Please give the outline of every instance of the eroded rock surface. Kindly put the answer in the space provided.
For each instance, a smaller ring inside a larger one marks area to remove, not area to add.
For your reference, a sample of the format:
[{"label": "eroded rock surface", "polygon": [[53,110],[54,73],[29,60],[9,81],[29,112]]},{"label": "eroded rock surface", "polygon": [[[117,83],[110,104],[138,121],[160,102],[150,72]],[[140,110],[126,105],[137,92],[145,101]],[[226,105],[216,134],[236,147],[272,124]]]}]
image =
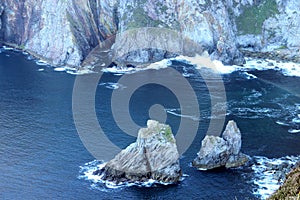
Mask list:
[{"label": "eroded rock surface", "polygon": [[230,168],[239,167],[245,164],[249,159],[249,157],[240,151],[241,147],[241,134],[239,129],[234,121],[229,121],[224,132],[223,133],[222,137],[207,135],[202,141],[202,145],[197,157],[195,159],[192,164],[196,167],[200,169],[211,169],[215,168],[222,167]]},{"label": "eroded rock surface", "polygon": [[3,13],[4,8],[0,3],[0,31],[2,27],[2,22],[1,17]]},{"label": "eroded rock surface", "polygon": [[113,159],[107,163],[103,169],[95,171],[94,174],[98,174],[102,179],[117,183],[122,182],[145,182],[151,179],[159,182],[170,183],[175,183],[179,181],[182,174],[179,162],[179,155],[177,149],[176,142],[171,130],[170,126],[158,122],[150,119],[147,123],[147,128],[139,129],[137,141],[123,150]]},{"label": "eroded rock surface", "polygon": [[272,200],[284,200],[295,199],[299,199],[300,195],[300,163],[298,163],[296,167],[288,174],[287,175],[285,180],[282,186],[269,198],[267,199]]},{"label": "eroded rock surface", "polygon": [[[211,58],[219,60],[226,64],[243,64],[244,58],[239,48],[261,52],[271,52],[286,49],[288,53],[297,56],[299,52],[300,22],[299,0],[267,0],[263,1],[243,0],[223,0],[219,1],[211,0],[150,0],[140,1],[134,0],[130,1],[124,0],[63,0],[26,0],[22,1],[12,0],[2,0],[3,11],[0,20],[2,24],[0,31],[0,40],[7,44],[20,48],[46,60],[54,65],[69,65],[80,67],[90,52],[95,55],[93,49],[103,41],[120,32],[137,28],[150,27],[169,28],[190,39],[200,46],[202,50],[209,52]],[[135,51],[121,57],[119,61],[124,63],[147,62],[156,61],[169,56],[164,50],[147,48]],[[168,36],[162,36],[159,42],[168,40]],[[129,46],[116,45],[123,51]],[[141,39],[138,43],[148,43]],[[99,66],[100,61],[93,66]],[[195,53],[202,54],[195,49]]]}]

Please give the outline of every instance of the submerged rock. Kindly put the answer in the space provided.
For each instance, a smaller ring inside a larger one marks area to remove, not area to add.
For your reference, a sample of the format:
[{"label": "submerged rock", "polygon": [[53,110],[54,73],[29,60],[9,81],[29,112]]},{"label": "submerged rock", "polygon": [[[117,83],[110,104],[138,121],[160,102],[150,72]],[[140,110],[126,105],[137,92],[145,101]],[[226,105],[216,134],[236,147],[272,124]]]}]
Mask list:
[{"label": "submerged rock", "polygon": [[229,121],[224,132],[223,133],[222,137],[208,135],[203,139],[201,148],[197,156],[194,160],[192,164],[196,167],[200,169],[211,169],[221,167],[232,168],[241,166],[248,162],[249,158],[248,156],[240,152],[241,146],[241,134],[239,129],[234,121]]},{"label": "submerged rock", "polygon": [[145,182],[152,179],[158,182],[169,183],[175,183],[179,181],[182,174],[179,162],[179,154],[177,149],[176,142],[169,125],[162,124],[153,120],[148,120],[147,124],[147,128],[141,128],[138,133],[137,141],[133,143],[123,150],[113,159],[107,163],[103,169],[95,171],[94,174],[99,175],[104,180],[111,181],[117,184],[121,182]]}]

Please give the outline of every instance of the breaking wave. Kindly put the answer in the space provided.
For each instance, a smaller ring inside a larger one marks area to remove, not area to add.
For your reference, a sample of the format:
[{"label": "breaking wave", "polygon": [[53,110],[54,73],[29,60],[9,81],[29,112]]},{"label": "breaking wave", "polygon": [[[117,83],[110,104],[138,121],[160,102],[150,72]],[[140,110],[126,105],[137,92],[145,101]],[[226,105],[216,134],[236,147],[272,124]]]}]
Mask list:
[{"label": "breaking wave", "polygon": [[253,159],[254,163],[251,167],[254,174],[251,181],[255,186],[253,193],[255,195],[261,199],[266,199],[278,189],[285,179],[285,175],[291,170],[296,163],[300,161],[300,156],[288,156],[280,158],[275,158],[271,159],[266,157],[258,156],[254,156]]},{"label": "breaking wave", "polygon": [[[137,182],[139,181],[133,182],[123,182],[115,183],[111,181],[104,180],[103,181],[102,176],[92,174],[97,170],[100,170],[104,168],[106,163],[101,161],[95,160],[90,162],[89,162],[80,167],[79,175],[78,178],[81,179],[86,180],[91,182],[91,188],[96,189],[103,191],[108,191],[108,189],[121,189],[125,187],[130,187],[134,186],[143,187],[151,187],[157,185],[172,185],[172,183],[167,183],[158,181],[151,179],[145,182]],[[184,175],[182,176],[181,181],[187,176],[188,175]]]}]

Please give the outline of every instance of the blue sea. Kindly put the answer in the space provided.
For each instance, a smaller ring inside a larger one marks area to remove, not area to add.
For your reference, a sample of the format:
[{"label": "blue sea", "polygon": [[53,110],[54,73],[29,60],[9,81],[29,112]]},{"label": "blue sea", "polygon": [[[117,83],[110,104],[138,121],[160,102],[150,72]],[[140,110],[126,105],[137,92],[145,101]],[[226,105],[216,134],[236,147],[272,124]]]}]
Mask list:
[{"label": "blue sea", "polygon": [[[64,68],[54,68],[42,62],[38,62],[29,56],[15,50],[6,50],[1,47],[0,60],[0,186],[0,199],[212,199],[239,199],[264,199],[280,185],[272,179],[272,173],[264,173],[264,167],[267,163],[294,162],[299,159],[300,145],[300,78],[297,73],[300,69],[298,65],[286,64],[274,62],[273,67],[262,67],[264,61],[250,60],[251,68],[238,68],[222,75],[227,98],[226,105],[221,105],[220,110],[227,106],[225,121],[232,120],[236,121],[242,133],[242,151],[257,161],[255,165],[230,170],[220,169],[209,171],[199,171],[191,166],[191,161],[196,157],[211,120],[219,116],[211,116],[211,102],[207,84],[194,67],[185,63],[175,62],[170,66],[181,74],[192,87],[197,97],[200,111],[199,124],[197,134],[188,149],[182,155],[180,161],[185,178],[177,185],[153,185],[149,187],[136,186],[110,187],[102,183],[94,177],[89,176],[89,172],[96,168],[101,161],[97,161],[84,145],[76,128],[73,117],[72,102],[74,84],[77,77]],[[146,84],[138,88],[130,97],[129,106],[130,117],[138,126],[145,126],[149,115],[149,108],[153,105],[163,105],[166,111],[166,122],[170,124],[175,134],[180,127],[180,121],[188,116],[182,115],[180,108],[180,103],[173,92],[167,87],[156,84]],[[95,110],[98,122],[106,135],[118,148],[124,148],[135,141],[135,137],[127,134],[118,126],[112,111],[111,99],[114,91],[126,90],[129,83],[124,82],[118,83],[125,74],[104,72],[97,84],[95,99]],[[139,76],[144,80],[148,79],[149,73],[136,72],[131,75]],[[151,71],[153,76],[164,73],[166,69]],[[166,80],[166,84],[176,84],[172,78]],[[94,74],[81,75],[87,79],[96,75]],[[98,152],[103,155],[107,152]]]}]

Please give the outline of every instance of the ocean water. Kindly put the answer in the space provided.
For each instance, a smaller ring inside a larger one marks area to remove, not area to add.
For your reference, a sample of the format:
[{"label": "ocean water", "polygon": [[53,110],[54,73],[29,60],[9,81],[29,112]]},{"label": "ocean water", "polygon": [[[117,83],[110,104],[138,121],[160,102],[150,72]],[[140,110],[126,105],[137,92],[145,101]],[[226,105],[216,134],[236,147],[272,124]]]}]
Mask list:
[{"label": "ocean water", "polygon": [[[193,67],[187,64],[177,62],[173,62],[172,67],[182,74],[189,82],[197,95],[200,110],[199,127],[196,137],[190,147],[182,156],[180,160],[185,179],[178,185],[153,185],[149,187],[134,186],[113,188],[102,183],[89,173],[99,164],[82,143],[75,127],[72,110],[72,95],[75,78],[68,69],[62,67],[54,68],[42,62],[37,63],[29,57],[19,52],[1,49],[0,58],[0,164],[0,199],[157,199],[264,199],[280,184],[272,179],[272,172],[264,173],[264,166],[269,163],[279,163],[284,161],[293,163],[299,159],[300,145],[300,79],[297,75],[298,66],[293,66],[283,71],[284,64],[274,63],[273,67],[261,67],[262,61],[248,60],[251,66],[247,69],[236,68],[222,75],[226,91],[227,101],[226,121],[234,119],[242,132],[242,151],[256,160],[256,165],[231,170],[219,169],[211,171],[199,171],[190,165],[200,148],[201,141],[207,131],[210,120],[217,116],[211,116],[210,107],[211,102],[206,83]],[[156,84],[149,84],[141,87],[133,94],[130,100],[130,113],[133,120],[140,126],[144,126],[149,116],[149,109],[151,105],[160,104],[166,108],[167,121],[176,134],[182,117],[190,117],[181,115],[176,95],[166,88]],[[104,73],[97,86],[95,109],[99,123],[109,139],[122,149],[135,140],[134,137],[123,133],[115,121],[111,109],[111,98],[114,90],[126,90],[128,84],[118,82],[122,76],[118,71]],[[163,73],[165,68],[152,73]]]}]

